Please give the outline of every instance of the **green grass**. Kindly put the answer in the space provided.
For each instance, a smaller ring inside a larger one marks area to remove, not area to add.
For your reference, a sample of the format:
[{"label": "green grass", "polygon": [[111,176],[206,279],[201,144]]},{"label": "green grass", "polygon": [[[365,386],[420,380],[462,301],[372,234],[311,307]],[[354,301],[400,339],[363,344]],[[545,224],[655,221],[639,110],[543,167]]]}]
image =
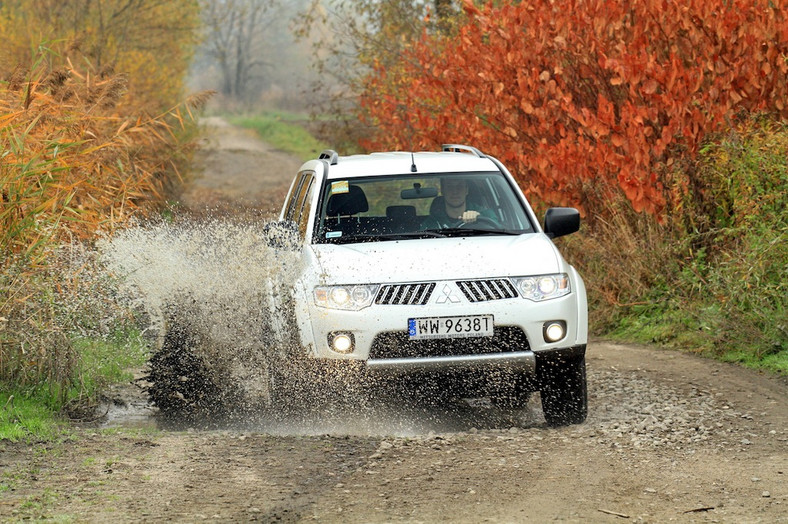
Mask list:
[{"label": "green grass", "polygon": [[56,410],[51,407],[51,394],[43,388],[31,391],[8,391],[3,391],[0,396],[0,440],[18,441],[31,440],[51,440],[61,435],[66,430],[59,418]]},{"label": "green grass", "polygon": [[[726,320],[721,313],[710,307],[705,312],[700,304],[697,308],[681,307],[671,308],[669,302],[663,307],[655,303],[654,307],[638,314],[624,314],[614,329],[603,336],[621,342],[633,342],[656,345],[693,353],[750,368],[788,376],[788,350],[783,341],[754,336],[748,340],[730,330],[722,330],[718,325]],[[720,332],[727,334],[727,340],[720,340]]]},{"label": "green grass", "polygon": [[278,149],[296,156],[305,161],[318,156],[321,151],[329,147],[312,136],[302,123],[308,121],[309,116],[284,112],[268,112],[258,115],[227,117],[232,124],[255,130],[260,138]]},{"label": "green grass", "polygon": [[788,350],[783,350],[777,353],[760,358],[755,355],[751,352],[744,350],[732,350],[723,354],[720,358],[722,361],[736,363],[752,369],[764,369],[782,375],[788,376]]},{"label": "green grass", "polygon": [[70,394],[70,398],[95,398],[106,385],[130,381],[134,377],[129,369],[144,365],[147,358],[147,351],[136,330],[131,331],[120,331],[105,339],[87,338],[75,339],[74,346],[80,356],[80,363],[78,367],[78,380],[74,385]]},{"label": "green grass", "polygon": [[135,330],[122,330],[107,338],[79,338],[72,341],[78,354],[78,364],[75,368],[70,387],[65,396],[47,384],[25,388],[6,385],[0,389],[0,440],[19,441],[32,441],[51,440],[68,435],[68,425],[63,413],[66,406],[75,403],[91,404],[108,385],[124,382],[133,379],[129,369],[143,365],[147,357],[146,349]]}]

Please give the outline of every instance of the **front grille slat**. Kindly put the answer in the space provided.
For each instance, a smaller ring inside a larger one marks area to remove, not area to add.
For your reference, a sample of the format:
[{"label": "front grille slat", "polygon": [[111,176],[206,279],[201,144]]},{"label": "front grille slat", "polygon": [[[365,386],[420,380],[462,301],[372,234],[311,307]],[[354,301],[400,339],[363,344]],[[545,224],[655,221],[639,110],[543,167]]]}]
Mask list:
[{"label": "front grille slat", "polygon": [[497,281],[492,281],[491,284],[496,293],[497,297],[498,298],[500,299],[508,297],[505,291],[502,286],[501,282]]},{"label": "front grille slat", "polygon": [[507,279],[491,279],[485,280],[458,281],[457,285],[468,300],[472,302],[476,302],[514,298],[518,296],[511,282]]},{"label": "front grille slat", "polygon": [[383,289],[385,289],[383,301],[385,303],[389,303],[393,298],[397,291],[396,287],[391,286],[389,287]]},{"label": "front grille slat", "polygon": [[457,281],[457,285],[468,300],[472,302],[475,302],[474,294],[470,290],[470,286],[467,282]]},{"label": "front grille slat", "polygon": [[434,289],[434,284],[428,286],[424,286],[419,295],[418,300],[414,303],[421,304],[426,304],[431,294],[433,287]]},{"label": "front grille slat", "polygon": [[479,285],[482,283],[478,282],[471,282],[470,285],[477,302],[478,301],[482,300],[487,297],[485,290]]},{"label": "front grille slat", "polygon": [[408,287],[407,285],[405,286],[400,286],[398,287],[393,299],[393,303],[400,304],[402,304],[402,298]]},{"label": "front grille slat", "polygon": [[415,283],[411,284],[387,284],[382,286],[376,297],[375,303],[381,305],[423,305],[427,303],[435,286],[435,283]]},{"label": "front grille slat", "polygon": [[418,286],[415,285],[408,285],[403,295],[403,298],[401,302],[408,305],[412,304],[412,299]]}]

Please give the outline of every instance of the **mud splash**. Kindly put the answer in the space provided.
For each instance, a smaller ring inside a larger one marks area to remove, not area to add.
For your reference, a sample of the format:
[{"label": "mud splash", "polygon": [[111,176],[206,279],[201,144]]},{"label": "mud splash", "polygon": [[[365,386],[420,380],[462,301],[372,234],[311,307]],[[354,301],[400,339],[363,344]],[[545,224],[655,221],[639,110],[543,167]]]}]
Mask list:
[{"label": "mud splash", "polygon": [[[360,381],[348,369],[316,366],[309,362],[292,365],[304,351],[296,339],[297,328],[290,304],[290,291],[300,272],[298,251],[284,247],[287,239],[265,221],[239,223],[225,218],[181,223],[161,223],[130,228],[97,244],[104,270],[118,282],[118,294],[146,319],[145,333],[152,346],[145,391],[119,393],[119,401],[107,406],[106,425],[117,426],[157,425],[164,429],[231,429],[263,431],[270,434],[310,435],[333,434],[409,436],[437,432],[529,426],[542,423],[537,400],[528,409],[515,412],[461,399],[435,402],[440,395]],[[286,395],[274,396],[274,384],[286,391]],[[147,394],[159,410],[151,409]]]},{"label": "mud splash", "polygon": [[298,259],[295,252],[270,247],[271,233],[266,230],[267,222],[237,224],[229,221],[213,219],[182,224],[163,223],[132,228],[120,232],[110,239],[97,243],[101,258],[110,275],[120,280],[120,290],[138,307],[150,316],[150,335],[161,336],[164,327],[165,311],[174,304],[190,301],[198,305],[198,314],[215,339],[224,339],[236,345],[246,346],[259,343],[259,332],[248,328],[254,323],[273,323],[282,328],[282,320],[277,314],[276,293],[292,284],[298,273]]},{"label": "mud splash", "polygon": [[[271,356],[291,351],[293,328],[287,306],[289,291],[299,272],[298,259],[294,250],[272,248],[272,228],[264,222],[238,224],[228,220],[210,219],[182,224],[164,223],[131,228],[98,243],[100,258],[109,275],[119,281],[118,290],[136,311],[142,312],[146,322],[143,333],[151,342],[154,359],[163,351],[173,351],[167,345],[178,344],[179,357],[183,369],[173,369],[173,383],[159,385],[172,391],[160,391],[157,403],[165,409],[171,393],[174,401],[196,402],[196,399],[182,397],[186,391],[208,401],[208,396],[233,391],[233,402],[253,404],[269,394],[265,371]],[[185,365],[187,356],[192,364],[202,366],[203,377],[193,377]],[[209,383],[215,389],[203,391]]]}]

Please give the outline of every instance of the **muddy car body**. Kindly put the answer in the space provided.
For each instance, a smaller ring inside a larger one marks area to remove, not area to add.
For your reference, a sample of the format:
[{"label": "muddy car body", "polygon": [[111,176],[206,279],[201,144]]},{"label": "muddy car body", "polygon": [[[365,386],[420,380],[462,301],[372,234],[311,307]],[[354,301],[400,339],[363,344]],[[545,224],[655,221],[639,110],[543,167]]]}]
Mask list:
[{"label": "muddy car body", "polygon": [[[546,421],[551,424],[582,423],[587,412],[585,362],[587,335],[587,306],[584,282],[574,268],[562,258],[552,239],[579,229],[579,214],[572,208],[550,208],[542,227],[510,173],[499,161],[469,146],[448,145],[438,152],[397,152],[341,157],[331,150],[304,164],[294,179],[276,226],[291,235],[289,248],[299,253],[301,264],[292,294],[301,351],[315,361],[338,364],[346,363],[368,375],[407,378],[456,394],[483,396],[511,405],[522,404],[530,392],[540,390]],[[441,190],[447,180],[461,181],[466,191],[464,207],[475,211],[469,222],[449,215],[451,208]]]}]

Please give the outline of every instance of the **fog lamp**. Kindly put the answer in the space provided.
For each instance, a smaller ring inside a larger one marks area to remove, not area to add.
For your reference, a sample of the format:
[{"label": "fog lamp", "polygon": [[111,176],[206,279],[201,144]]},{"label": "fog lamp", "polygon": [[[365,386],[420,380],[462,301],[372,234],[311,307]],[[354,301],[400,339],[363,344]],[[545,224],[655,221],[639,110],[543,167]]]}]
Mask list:
[{"label": "fog lamp", "polygon": [[339,353],[345,354],[353,352],[355,344],[353,333],[343,332],[335,332],[328,335],[328,343],[332,351]]},{"label": "fog lamp", "polygon": [[551,321],[545,323],[543,327],[543,336],[545,341],[549,343],[556,342],[564,338],[566,333],[566,324],[562,321]]}]

